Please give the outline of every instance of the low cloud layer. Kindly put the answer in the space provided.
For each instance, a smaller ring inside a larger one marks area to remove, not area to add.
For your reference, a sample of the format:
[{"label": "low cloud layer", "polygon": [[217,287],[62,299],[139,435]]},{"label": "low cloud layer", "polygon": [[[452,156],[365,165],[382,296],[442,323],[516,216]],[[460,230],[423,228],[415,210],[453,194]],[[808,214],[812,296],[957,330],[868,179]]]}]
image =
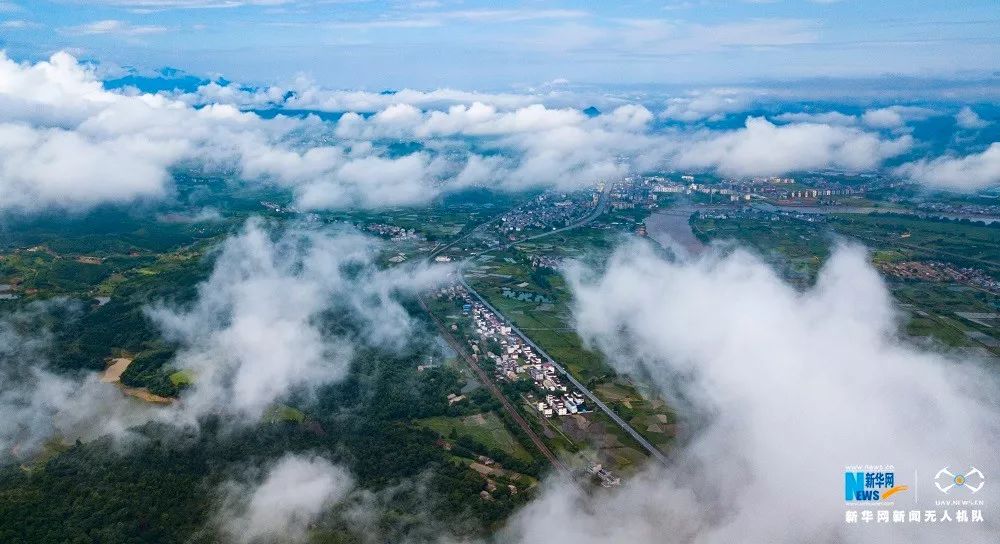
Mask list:
[{"label": "low cloud layer", "polygon": [[855,171],[874,169],[885,159],[896,156],[908,150],[914,141],[908,136],[886,141],[877,135],[853,128],[814,123],[800,123],[778,126],[764,118],[747,118],[745,128],[717,134],[708,133],[682,150],[676,158],[676,163],[683,168],[714,169],[725,175],[774,175],[795,170],[834,168]]},{"label": "low cloud layer", "polygon": [[[837,111],[815,112],[786,112],[773,116],[775,120],[786,122],[807,122],[846,126],[861,126],[877,130],[887,130],[897,132],[905,132],[909,130],[908,124],[926,120],[932,117],[941,115],[943,113],[927,107],[893,105],[879,108],[869,108],[857,115],[841,113]],[[967,106],[961,112],[971,111]],[[965,113],[960,113],[958,117],[966,117]]]},{"label": "low cloud layer", "polygon": [[62,379],[46,370],[46,350],[49,340],[46,331],[31,331],[32,322],[38,318],[39,308],[33,308],[5,318],[0,324],[0,376],[4,385],[0,395],[0,441],[0,459],[5,459],[10,455],[36,448],[44,437],[53,431],[53,415],[59,411],[60,405],[65,398],[64,390],[70,387],[70,380]]},{"label": "low cloud layer", "polygon": [[66,53],[57,53],[48,61],[20,65],[0,53],[0,197],[0,210],[33,211],[46,208],[79,209],[102,203],[164,198],[172,192],[171,167],[233,170],[250,182],[276,184],[310,197],[320,207],[424,202],[435,196],[436,170],[421,155],[391,156],[385,147],[363,142],[352,145],[325,143],[329,127],[314,117],[299,119],[280,117],[268,120],[225,104],[208,104],[197,109],[168,96],[138,93],[133,90],[114,92],[105,90],[93,71]]},{"label": "low cloud layer", "polygon": [[750,105],[752,96],[750,92],[744,89],[733,89],[719,88],[702,91],[692,91],[683,96],[668,98],[666,107],[660,116],[665,119],[687,122],[706,120],[717,120],[726,114],[746,111]]},{"label": "low cloud layer", "polygon": [[563,102],[559,93],[542,94],[488,93],[445,88],[427,91],[412,89],[403,89],[390,93],[324,89],[305,77],[299,77],[288,84],[249,89],[236,83],[224,85],[212,82],[198,88],[196,92],[180,94],[178,98],[191,105],[230,104],[241,108],[280,107],[295,110],[305,110],[335,112],[375,113],[395,105],[403,104],[429,110],[445,110],[454,105],[468,105],[478,102],[492,105],[504,110],[511,110],[543,102],[549,104]]},{"label": "low cloud layer", "polygon": [[49,358],[53,344],[52,334],[44,324],[45,318],[57,305],[64,314],[72,315],[75,303],[65,300],[54,300],[42,303],[34,303],[0,320],[0,440],[0,463],[13,459],[29,459],[49,440],[89,439],[108,434],[125,438],[129,427],[147,420],[152,416],[152,408],[124,397],[118,389],[100,381],[97,374],[89,372],[69,374],[59,373],[50,367]]},{"label": "low cloud layer", "polygon": [[[209,84],[194,95],[150,94],[131,89],[106,91],[95,72],[65,52],[36,63],[16,63],[0,51],[0,211],[32,212],[50,208],[77,210],[101,204],[170,198],[173,192],[173,170],[196,169],[231,173],[246,183],[273,185],[289,189],[302,209],[392,206],[425,203],[441,194],[473,185],[517,190],[537,187],[578,188],[629,173],[674,168],[713,171],[726,175],[770,175],[801,169],[873,170],[914,146],[910,136],[885,137],[885,131],[906,131],[905,122],[932,114],[928,109],[896,106],[870,110],[861,116],[796,114],[776,115],[782,126],[751,116],[742,129],[710,131],[683,125],[743,110],[750,100],[746,91],[718,89],[671,98],[659,117],[682,122],[665,129],[646,106],[617,99],[604,99],[602,113],[590,116],[577,106],[545,94],[490,94],[447,90],[382,94],[321,91],[304,82],[293,92],[278,88],[251,90]],[[336,121],[322,121],[317,116],[265,118],[240,108],[314,108],[345,113]],[[964,114],[966,126],[977,122]]]},{"label": "low cloud layer", "polygon": [[[505,537],[522,542],[670,542],[687,543],[761,542],[852,542],[889,539],[919,543],[953,539],[976,544],[994,541],[998,520],[962,525],[845,525],[842,474],[848,464],[895,464],[901,483],[914,485],[910,473],[919,468],[922,499],[933,500],[928,480],[941,466],[974,464],[996,472],[1000,442],[999,388],[993,372],[966,354],[950,354],[911,344],[897,333],[900,318],[889,293],[860,247],[837,247],[813,287],[801,292],[786,284],[758,258],[740,249],[728,254],[715,250],[695,261],[670,262],[643,244],[619,249],[603,273],[572,266],[567,274],[576,296],[575,313],[579,334],[606,354],[619,370],[652,381],[680,412],[690,427],[669,468],[653,468],[612,492],[583,497],[571,486],[551,482],[539,498],[513,519]],[[898,499],[898,508],[910,508],[913,495]],[[999,496],[992,490],[980,497],[991,505]]]},{"label": "low cloud layer", "polygon": [[974,153],[964,156],[945,156],[929,160],[925,159],[905,164],[895,170],[896,174],[909,178],[931,187],[945,190],[972,191],[1000,184],[1000,142],[992,144],[981,153]]},{"label": "low cloud layer", "polygon": [[450,268],[420,264],[381,269],[376,264],[380,243],[357,232],[286,227],[274,233],[258,221],[250,221],[241,233],[228,239],[219,250],[211,277],[199,286],[198,297],[188,306],[153,305],[148,314],[179,351],[167,367],[190,371],[194,381],[171,406],[154,406],[127,396],[93,372],[59,373],[49,367],[48,356],[56,343],[43,324],[52,305],[59,305],[71,317],[75,302],[60,300],[33,304],[0,320],[0,462],[11,456],[27,459],[48,440],[87,440],[107,434],[123,439],[130,439],[129,428],[152,420],[179,425],[197,425],[200,416],[221,414],[230,424],[255,424],[270,407],[295,393],[307,400],[316,389],[345,376],[358,346],[375,346],[387,350],[403,350],[413,341],[414,323],[400,299],[444,282]]},{"label": "low cloud layer", "polygon": [[248,476],[247,480],[231,480],[222,486],[223,501],[220,511],[216,514],[223,533],[234,543],[245,544],[272,542],[305,542],[308,527],[323,513],[347,495],[353,487],[353,479],[346,470],[321,457],[287,454],[266,468],[262,477]]},{"label": "low cloud layer", "polygon": [[984,128],[990,125],[991,123],[983,119],[973,110],[969,107],[965,105],[955,116],[957,126],[963,129],[970,130],[976,130]]},{"label": "low cloud layer", "polygon": [[[379,270],[374,263],[378,248],[373,240],[356,233],[334,233],[292,228],[276,238],[260,222],[250,222],[242,233],[227,240],[217,258],[211,277],[199,286],[197,301],[189,308],[157,307],[149,313],[167,338],[182,346],[173,364],[194,374],[194,385],[183,394],[177,410],[189,420],[206,413],[224,413],[253,422],[259,419],[266,409],[292,392],[308,392],[345,375],[358,343],[401,349],[413,332],[411,318],[396,298],[399,294],[412,294],[444,281],[448,268],[416,265]],[[332,317],[358,326],[359,334],[347,337],[330,332],[324,320]]]},{"label": "low cloud layer", "polygon": [[867,126],[877,129],[895,129],[903,127],[908,122],[925,119],[936,113],[934,111],[926,108],[910,106],[892,106],[890,107],[866,110],[860,117],[861,122]]}]

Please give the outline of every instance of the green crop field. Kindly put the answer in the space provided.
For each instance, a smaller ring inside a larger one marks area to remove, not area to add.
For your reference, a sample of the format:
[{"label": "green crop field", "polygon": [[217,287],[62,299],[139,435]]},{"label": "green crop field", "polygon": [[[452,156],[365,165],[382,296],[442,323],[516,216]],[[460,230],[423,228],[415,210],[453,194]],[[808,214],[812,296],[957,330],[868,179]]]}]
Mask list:
[{"label": "green crop field", "polygon": [[835,215],[831,220],[831,226],[840,233],[856,237],[880,248],[899,248],[910,254],[955,262],[963,265],[976,264],[994,273],[1000,273],[1000,225],[986,225],[978,223],[925,219],[903,215],[856,215]]},{"label": "green crop field", "polygon": [[459,436],[466,436],[479,443],[489,448],[503,451],[519,459],[527,461],[532,460],[532,456],[507,428],[496,414],[491,412],[460,417],[435,417],[418,420],[417,424],[431,429],[439,433],[443,437],[447,438],[454,432]]}]

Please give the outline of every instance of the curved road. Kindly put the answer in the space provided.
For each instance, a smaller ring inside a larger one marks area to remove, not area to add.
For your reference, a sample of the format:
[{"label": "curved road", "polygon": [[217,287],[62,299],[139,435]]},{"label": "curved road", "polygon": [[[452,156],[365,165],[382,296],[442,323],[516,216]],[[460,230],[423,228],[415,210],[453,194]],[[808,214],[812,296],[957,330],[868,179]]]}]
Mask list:
[{"label": "curved road", "polygon": [[518,244],[580,227],[592,222],[606,211],[608,206],[608,194],[611,187],[607,187],[600,195],[598,204],[593,212],[587,216],[572,224],[556,229],[544,232],[494,247],[470,254],[473,256],[477,256],[497,250],[509,248]]}]

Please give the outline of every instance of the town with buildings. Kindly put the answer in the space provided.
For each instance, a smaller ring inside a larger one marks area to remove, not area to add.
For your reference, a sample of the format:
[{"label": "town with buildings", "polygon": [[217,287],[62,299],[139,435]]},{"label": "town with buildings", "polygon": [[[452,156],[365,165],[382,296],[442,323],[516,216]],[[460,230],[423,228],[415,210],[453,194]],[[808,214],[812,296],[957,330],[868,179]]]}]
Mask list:
[{"label": "town with buildings", "polygon": [[481,364],[486,361],[491,361],[495,379],[499,382],[515,382],[522,379],[530,380],[534,385],[536,395],[530,396],[533,408],[545,418],[590,412],[584,396],[561,378],[555,366],[541,356],[519,336],[515,334],[511,326],[471,295],[465,287],[455,284],[440,290],[438,295],[454,300],[461,300],[463,304],[463,315],[471,319],[473,328],[478,340],[469,340],[474,362]]},{"label": "town with buildings", "polygon": [[570,193],[561,193],[547,192],[537,196],[528,203],[512,210],[501,216],[496,228],[501,235],[509,240],[515,240],[519,233],[530,231],[542,231],[565,227],[587,216],[598,203],[598,196],[588,191],[578,191]]},{"label": "town with buildings", "polygon": [[863,195],[872,188],[868,183],[847,185],[818,176],[810,176],[800,181],[789,177],[728,178],[719,180],[701,181],[690,175],[681,175],[679,181],[660,175],[642,177],[645,185],[651,185],[650,190],[655,194],[706,195],[719,198],[718,203],[729,202],[734,203],[758,201],[765,201],[780,205],[815,205],[832,204],[832,197]]}]

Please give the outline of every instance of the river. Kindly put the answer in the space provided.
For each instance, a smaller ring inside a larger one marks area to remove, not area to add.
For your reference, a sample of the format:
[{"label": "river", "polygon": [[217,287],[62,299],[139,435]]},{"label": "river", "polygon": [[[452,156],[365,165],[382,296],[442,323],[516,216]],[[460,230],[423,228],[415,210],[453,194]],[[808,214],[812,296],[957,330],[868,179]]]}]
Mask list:
[{"label": "river", "polygon": [[647,236],[665,248],[680,246],[689,256],[696,256],[705,251],[706,247],[694,234],[688,222],[689,218],[697,209],[687,204],[678,204],[656,211],[646,220]]}]

